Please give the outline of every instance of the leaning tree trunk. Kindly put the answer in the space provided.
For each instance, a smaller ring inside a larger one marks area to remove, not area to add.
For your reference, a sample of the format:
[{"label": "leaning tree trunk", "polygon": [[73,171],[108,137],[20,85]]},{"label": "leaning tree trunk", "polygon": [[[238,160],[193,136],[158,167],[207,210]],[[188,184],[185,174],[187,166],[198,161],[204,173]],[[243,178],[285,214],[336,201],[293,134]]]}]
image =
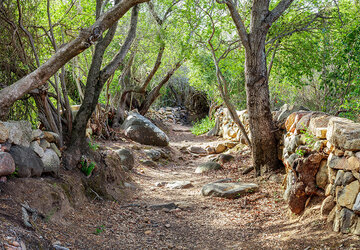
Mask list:
[{"label": "leaning tree trunk", "polygon": [[270,110],[269,93],[265,49],[265,42],[266,34],[261,34],[256,36],[250,36],[254,39],[253,44],[258,46],[252,47],[250,51],[246,51],[245,71],[247,102],[250,129],[252,137],[252,154],[254,167],[256,171],[256,175],[260,176],[260,169],[263,165],[267,169],[273,170],[278,168],[277,149],[277,145],[274,130],[272,115]]}]

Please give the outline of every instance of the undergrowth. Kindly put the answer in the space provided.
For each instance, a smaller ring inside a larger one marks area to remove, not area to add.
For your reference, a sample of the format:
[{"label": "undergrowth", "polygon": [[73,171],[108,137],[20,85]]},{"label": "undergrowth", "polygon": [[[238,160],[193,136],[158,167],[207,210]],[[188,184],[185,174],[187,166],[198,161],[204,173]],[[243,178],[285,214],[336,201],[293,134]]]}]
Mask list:
[{"label": "undergrowth", "polygon": [[192,128],[191,131],[194,135],[200,135],[205,133],[212,129],[215,125],[215,119],[210,120],[208,116],[207,117],[201,120],[194,123]]}]

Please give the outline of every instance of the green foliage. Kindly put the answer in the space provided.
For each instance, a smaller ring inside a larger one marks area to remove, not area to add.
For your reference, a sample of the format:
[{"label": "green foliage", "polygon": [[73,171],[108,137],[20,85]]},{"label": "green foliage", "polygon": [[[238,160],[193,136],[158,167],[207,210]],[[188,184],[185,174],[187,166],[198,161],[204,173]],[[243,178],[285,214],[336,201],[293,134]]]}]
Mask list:
[{"label": "green foliage", "polygon": [[305,137],[305,143],[312,149],[314,148],[315,144],[318,140],[307,128],[306,130],[302,130],[300,131]]},{"label": "green foliage", "polygon": [[195,123],[194,124],[191,130],[191,132],[195,135],[200,135],[205,133],[212,129],[215,125],[215,119],[210,120],[208,116],[207,117]]},{"label": "green foliage", "polygon": [[101,226],[98,226],[95,230],[94,234],[96,235],[100,235],[101,233],[105,231],[105,226],[103,225],[99,225]]},{"label": "green foliage", "polygon": [[99,144],[98,144],[91,138],[89,138],[89,140],[88,145],[90,149],[94,151],[98,150],[99,146]]},{"label": "green foliage", "polygon": [[12,177],[18,177],[19,175],[18,171],[19,169],[20,168],[16,167],[14,172],[9,176]]},{"label": "green foliage", "polygon": [[[286,31],[293,30],[297,27],[301,27],[306,22],[310,23],[308,28],[302,32],[295,32],[290,36],[286,36],[282,39],[276,54],[269,83],[270,87],[272,106],[278,107],[285,103],[304,105],[313,110],[317,110],[335,114],[340,111],[342,116],[355,120],[360,119],[357,115],[360,110],[360,56],[360,26],[359,3],[347,0],[338,2],[339,9],[330,1],[300,1],[292,4],[286,15],[281,16],[277,22],[271,27],[268,41],[277,34]],[[325,17],[332,18],[332,22],[322,18],[312,19],[313,23],[309,21],[315,9]],[[302,8],[305,2],[312,8]],[[271,44],[268,49],[272,52]],[[303,18],[299,18],[300,13]]]},{"label": "green foliage", "polygon": [[295,153],[301,157],[303,157],[306,152],[305,150],[300,149],[296,149]]},{"label": "green foliage", "polygon": [[93,162],[91,162],[88,164],[87,160],[83,159],[82,158],[80,162],[81,166],[81,170],[86,176],[90,176],[92,172],[96,166],[97,165]]},{"label": "green foliage", "polygon": [[[293,2],[287,11],[270,28],[267,39],[267,61],[269,65],[277,41],[280,41],[275,55],[269,81],[272,107],[276,108],[285,103],[303,105],[313,110],[318,110],[334,114],[341,110],[340,115],[355,120],[359,120],[360,104],[360,10],[359,1],[345,0],[337,1],[338,6],[332,1],[297,0]],[[205,9],[210,11],[216,27],[213,40],[218,58],[227,48],[227,44],[239,39],[237,32],[226,5],[202,0],[196,1],[186,0],[174,5],[172,0],[153,0],[154,8],[161,18],[171,9],[164,23],[159,27],[145,3],[140,5],[139,21],[136,39],[122,66],[115,72],[109,83],[109,96],[103,89],[99,102],[106,104],[109,97],[114,107],[118,107],[117,99],[125,87],[124,81],[131,87],[141,84],[153,67],[156,60],[160,44],[165,44],[165,49],[160,68],[147,88],[147,93],[157,84],[177,61],[183,58],[189,59],[173,77],[173,81],[180,79],[206,94],[212,102],[222,103],[216,84],[215,67],[211,55],[207,49],[207,42],[212,33],[211,19],[201,10]],[[1,6],[3,15],[0,19],[1,38],[0,49],[0,84],[6,86],[12,84],[37,67],[33,50],[28,37],[17,25],[19,16],[17,1],[3,1]],[[76,37],[81,29],[90,26],[95,20],[95,1],[68,1],[52,0],[50,4],[50,15],[52,20],[55,40],[58,48]],[[49,21],[47,15],[47,1],[20,1],[24,26],[32,35],[40,64],[45,62],[56,52],[49,34]],[[220,62],[220,67],[229,85],[229,97],[238,109],[244,109],[246,105],[246,94],[244,88],[245,77],[244,70],[245,52],[240,46]],[[94,46],[73,59],[64,66],[67,90],[71,104],[80,103],[79,92],[76,84],[85,84],[94,51]],[[27,95],[16,103],[12,108],[9,119],[15,120],[24,119],[29,120],[35,128],[38,124],[38,114],[37,105],[31,95]],[[115,36],[104,55],[102,68],[117,54],[127,35],[130,21],[130,11],[119,20]],[[237,7],[246,27],[250,26],[251,1],[237,1]],[[160,92],[166,96],[156,104],[160,105],[172,105],[170,90],[165,88]],[[130,54],[134,54],[134,61],[130,69],[131,74],[122,78],[123,68],[129,62]],[[53,97],[55,78],[59,81],[60,70],[46,86]],[[98,144],[90,142],[89,147],[93,150],[97,150]],[[114,1],[108,1],[105,11],[113,7]],[[58,105],[56,98],[50,97],[55,110]],[[271,1],[270,9],[275,8],[279,1]],[[137,99],[142,100],[143,96],[138,94]]]},{"label": "green foliage", "polygon": [[[189,81],[192,86],[205,92],[210,98],[212,102],[222,103],[222,99],[219,93],[215,66],[208,42],[211,36],[215,49],[215,56],[219,59],[229,47],[229,44],[234,44],[239,39],[237,34],[232,20],[225,5],[210,3],[207,1],[197,1],[199,2],[188,1],[189,3],[187,10],[192,15],[197,17],[189,21],[191,26],[195,28],[196,42],[195,48],[192,52],[188,65],[189,69]],[[240,47],[229,52],[225,58],[219,62],[219,66],[228,84],[228,96],[237,109],[244,109],[246,106],[246,95],[244,85],[245,81],[244,68],[245,57],[244,50]],[[215,31],[213,35],[213,28],[211,19],[204,10],[208,10],[214,22]],[[247,13],[242,14],[247,15]]]}]

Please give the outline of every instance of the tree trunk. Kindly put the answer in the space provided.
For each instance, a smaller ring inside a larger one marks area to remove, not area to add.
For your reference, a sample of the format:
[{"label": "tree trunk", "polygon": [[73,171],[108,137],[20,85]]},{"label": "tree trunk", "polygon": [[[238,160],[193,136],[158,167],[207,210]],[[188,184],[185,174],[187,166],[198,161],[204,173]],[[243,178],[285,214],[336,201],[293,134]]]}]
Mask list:
[{"label": "tree trunk", "polygon": [[272,116],[270,109],[268,81],[265,46],[266,36],[271,26],[284,12],[291,4],[295,0],[281,0],[271,11],[269,10],[270,0],[258,0],[252,1],[251,16],[249,34],[237,9],[236,2],[229,0],[215,0],[219,3],[224,3],[227,5],[241,41],[245,49],[245,75],[247,99],[247,105],[249,116],[250,129],[252,136],[252,154],[254,167],[256,171],[256,175],[259,176],[262,165],[268,169],[278,169],[277,146],[274,131]]},{"label": "tree trunk", "polygon": [[127,38],[125,40],[120,50],[110,63],[101,70],[102,61],[106,49],[114,37],[117,25],[117,22],[111,27],[105,37],[96,44],[95,50],[86,85],[84,99],[74,121],[69,148],[65,151],[64,164],[65,168],[72,169],[79,160],[81,156],[81,151],[87,150],[86,139],[86,128],[89,120],[96,107],[101,92],[104,85],[109,78],[122,63],[134,40],[136,35],[137,22],[138,18],[139,6],[134,6],[132,11],[130,27]]},{"label": "tree trunk", "polygon": [[252,44],[259,44],[259,47],[253,47],[250,51],[246,51],[245,72],[246,83],[247,103],[250,129],[252,137],[252,157],[256,175],[259,176],[261,167],[265,166],[265,168],[273,170],[278,168],[277,149],[277,144],[274,133],[274,129],[271,111],[270,110],[269,93],[267,73],[265,50],[265,36],[251,38],[259,40]]}]

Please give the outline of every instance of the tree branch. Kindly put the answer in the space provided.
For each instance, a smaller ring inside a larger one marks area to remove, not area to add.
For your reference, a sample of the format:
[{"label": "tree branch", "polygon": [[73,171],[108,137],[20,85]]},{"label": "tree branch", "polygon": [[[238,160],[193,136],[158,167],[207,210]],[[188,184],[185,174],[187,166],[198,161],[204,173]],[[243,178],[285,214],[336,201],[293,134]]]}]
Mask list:
[{"label": "tree branch", "polygon": [[231,0],[223,0],[225,1],[215,0],[219,3],[225,3],[227,6],[229,10],[238,32],[239,36],[244,47],[248,50],[250,50],[250,45],[249,41],[248,34],[245,27],[241,17],[233,1]]},{"label": "tree branch", "polygon": [[157,98],[160,94],[160,90],[169,80],[178,68],[183,64],[184,60],[181,60],[176,63],[176,64],[167,74],[156,87],[153,88],[147,96],[143,103],[141,105],[139,112],[141,115],[145,115],[146,113],[149,109],[151,105]]},{"label": "tree branch", "polygon": [[156,61],[153,68],[146,78],[144,82],[142,87],[140,88],[139,92],[145,92],[146,89],[153,77],[159,68],[160,67],[163,54],[165,47],[165,43],[161,42],[159,50]]},{"label": "tree branch", "polygon": [[291,4],[294,0],[282,0],[270,13],[265,20],[265,22],[271,25],[280,17],[283,13]]},{"label": "tree branch", "polygon": [[123,0],[101,16],[99,18],[92,26],[82,30],[77,38],[68,43],[61,48],[46,62],[34,71],[8,87],[1,90],[0,93],[0,119],[5,119],[12,104],[17,100],[34,89],[45,84],[48,79],[52,76],[65,64],[74,57],[88,48],[100,37],[102,33],[108,29],[117,21],[132,7],[137,4],[149,1],[150,0]]},{"label": "tree branch", "polygon": [[151,14],[152,15],[159,26],[162,26],[164,19],[163,21],[155,11],[153,3],[150,1],[151,2],[147,2],[147,4],[149,8],[149,10]]},{"label": "tree branch", "polygon": [[311,29],[308,27],[318,19],[316,18],[323,17],[319,14],[321,13],[316,13],[314,18],[312,19],[307,23],[306,23],[304,27],[294,29],[294,30],[280,34],[274,38],[266,42],[265,45],[270,44],[276,41],[277,40],[282,38],[286,36],[289,36],[297,32],[307,31]]},{"label": "tree branch", "polygon": [[101,70],[100,77],[102,79],[108,79],[123,62],[124,59],[132,44],[135,39],[138,19],[139,7],[138,5],[137,5],[133,7],[131,15],[130,30],[129,28],[128,34],[120,50],[110,63]]}]

